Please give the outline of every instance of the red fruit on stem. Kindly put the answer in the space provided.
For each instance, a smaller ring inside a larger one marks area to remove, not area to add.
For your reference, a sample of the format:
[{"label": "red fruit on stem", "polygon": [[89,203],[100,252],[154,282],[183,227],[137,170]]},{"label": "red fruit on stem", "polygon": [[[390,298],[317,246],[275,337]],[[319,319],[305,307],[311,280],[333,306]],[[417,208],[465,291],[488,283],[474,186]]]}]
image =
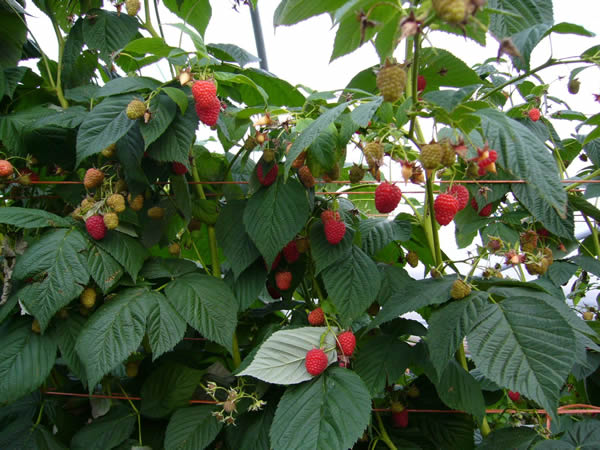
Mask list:
[{"label": "red fruit on stem", "polygon": [[277,299],[281,298],[281,293],[278,289],[273,286],[267,284],[267,290],[269,294],[273,299]]},{"label": "red fruit on stem", "polygon": [[468,203],[469,199],[469,192],[465,186],[459,184],[455,184],[446,192],[455,197],[458,201],[458,209],[459,211],[465,208]]},{"label": "red fruit on stem", "polygon": [[340,221],[331,220],[326,222],[324,226],[325,235],[327,240],[330,244],[335,245],[342,241],[344,237],[346,230],[345,223]]},{"label": "red fruit on stem", "polygon": [[305,366],[308,373],[314,376],[318,375],[326,369],[328,365],[328,360],[327,356],[323,350],[319,349],[313,349],[307,352],[305,360]]},{"label": "red fruit on stem", "polygon": [[283,253],[284,257],[289,264],[291,264],[298,260],[300,254],[299,253],[296,242],[297,241],[293,240],[287,244],[283,249]]},{"label": "red fruit on stem", "polygon": [[426,80],[424,76],[420,75],[418,75],[417,82],[417,91],[420,92],[424,91],[426,87]]},{"label": "red fruit on stem", "polygon": [[441,225],[447,225],[453,220],[455,216],[458,211],[459,205],[458,200],[453,196],[449,194],[439,194],[434,203],[434,208],[436,221]]},{"label": "red fruit on stem", "polygon": [[393,211],[397,206],[401,199],[402,193],[400,189],[396,185],[385,182],[379,185],[376,189],[375,194],[375,205],[377,209],[380,213],[389,213]]},{"label": "red fruit on stem", "polygon": [[340,221],[341,219],[339,212],[330,210],[326,210],[321,213],[321,219],[323,223],[324,224],[330,221]]},{"label": "red fruit on stem", "polygon": [[354,335],[351,331],[346,331],[337,336],[339,347],[342,354],[346,356],[350,356],[353,354],[356,344],[356,339]]},{"label": "red fruit on stem", "polygon": [[533,108],[529,110],[528,113],[530,119],[535,122],[539,120],[541,115],[540,110],[537,108]]},{"label": "red fruit on stem", "polygon": [[13,174],[14,169],[12,165],[9,161],[5,160],[0,160],[0,177],[5,177],[9,176]]},{"label": "red fruit on stem", "polygon": [[100,215],[95,215],[90,217],[86,221],[86,229],[88,233],[92,238],[96,240],[100,240],[104,238],[107,230],[102,216]]},{"label": "red fruit on stem", "polygon": [[277,177],[278,173],[278,166],[276,163],[265,175],[264,172],[263,165],[259,162],[256,167],[256,171],[259,182],[264,186],[269,186],[274,183]]},{"label": "red fruit on stem", "polygon": [[210,105],[206,107],[202,107],[197,102],[196,107],[196,111],[199,118],[201,122],[209,126],[213,126],[217,123],[221,107],[221,103],[217,97],[214,97]]},{"label": "red fruit on stem", "polygon": [[394,424],[395,427],[406,428],[408,425],[408,410],[406,409],[401,410],[403,411],[397,412],[393,412],[392,415],[393,420]]},{"label": "red fruit on stem", "polygon": [[286,271],[284,272],[280,272],[276,273],[275,277],[276,285],[278,289],[283,291],[288,290],[291,286],[292,279],[292,275],[291,272]]},{"label": "red fruit on stem", "polygon": [[475,198],[473,197],[471,200],[471,205],[477,212],[478,210],[478,215],[483,217],[487,217],[491,214],[492,210],[492,203],[489,203],[482,208],[479,212],[479,207]]},{"label": "red fruit on stem", "polygon": [[269,269],[266,263],[266,261],[264,261],[265,265],[265,269],[266,269],[270,272],[271,272],[278,267],[279,264],[282,256],[282,254],[281,252],[277,254],[274,260],[271,265],[271,268]]},{"label": "red fruit on stem", "polygon": [[216,86],[213,81],[207,80],[201,80],[195,82],[192,87],[192,93],[196,104],[201,108],[209,108],[212,104],[216,95],[217,90]]},{"label": "red fruit on stem", "polygon": [[315,326],[321,326],[325,324],[325,319],[323,309],[319,307],[309,313],[308,317],[308,321],[310,325]]},{"label": "red fruit on stem", "polygon": [[187,173],[188,171],[187,167],[183,164],[179,162],[172,162],[172,172],[176,174],[177,175],[183,175]]},{"label": "red fruit on stem", "polygon": [[509,398],[514,402],[519,402],[520,398],[520,393],[518,392],[510,391],[509,389],[508,394]]}]

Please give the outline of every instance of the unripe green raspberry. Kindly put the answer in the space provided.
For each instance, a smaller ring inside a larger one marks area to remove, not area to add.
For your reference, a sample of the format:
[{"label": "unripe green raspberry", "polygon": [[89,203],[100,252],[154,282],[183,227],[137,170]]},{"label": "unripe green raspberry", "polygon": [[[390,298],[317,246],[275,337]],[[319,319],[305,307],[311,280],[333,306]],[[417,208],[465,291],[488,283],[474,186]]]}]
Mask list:
[{"label": "unripe green raspberry", "polygon": [[453,147],[452,148],[451,142],[447,139],[445,139],[440,142],[440,144],[442,147],[443,151],[441,160],[441,164],[445,167],[449,167],[453,165],[456,161],[456,154]]},{"label": "unripe green raspberry", "polygon": [[467,13],[467,4],[466,0],[433,0],[433,6],[438,16],[445,21],[452,24],[459,24],[465,20]]},{"label": "unripe green raspberry", "polygon": [[130,16],[136,16],[139,11],[141,7],[140,0],[126,0],[126,4],[125,2],[127,14]]},{"label": "unripe green raspberry", "polygon": [[385,63],[387,64],[378,71],[376,79],[376,84],[385,101],[394,102],[398,100],[402,95],[404,91],[406,83],[406,73],[403,67],[398,64],[393,64]]},{"label": "unripe green raspberry", "polygon": [[106,228],[110,230],[117,228],[119,224],[119,220],[117,214],[113,212],[109,212],[109,213],[104,214],[103,218]]},{"label": "unripe green raspberry", "polygon": [[377,166],[378,167],[380,166],[384,155],[384,147],[382,143],[376,142],[370,142],[364,147],[363,152],[369,167]]},{"label": "unripe green raspberry", "polygon": [[359,183],[363,178],[365,174],[365,171],[362,166],[354,164],[352,168],[350,169],[349,174],[349,180],[352,184]]},{"label": "unripe green raspberry", "polygon": [[146,111],[146,106],[144,102],[138,99],[133,99],[128,105],[126,110],[126,114],[129,119],[134,120],[141,119]]},{"label": "unripe green raspberry", "polygon": [[431,144],[426,144],[422,146],[421,151],[420,160],[424,169],[429,170],[435,170],[441,163],[444,151],[443,147],[435,142]]}]

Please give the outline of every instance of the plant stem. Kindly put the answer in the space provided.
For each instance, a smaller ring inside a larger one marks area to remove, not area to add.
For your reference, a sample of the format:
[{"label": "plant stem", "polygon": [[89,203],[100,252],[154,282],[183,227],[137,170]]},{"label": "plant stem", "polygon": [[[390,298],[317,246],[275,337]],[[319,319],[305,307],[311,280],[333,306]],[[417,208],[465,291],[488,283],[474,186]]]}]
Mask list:
[{"label": "plant stem", "polygon": [[239,345],[237,335],[234,331],[232,343],[232,348],[233,364],[235,369],[237,369],[241,364],[241,357],[239,349]]},{"label": "plant stem", "polygon": [[432,252],[436,266],[440,266],[443,262],[442,257],[438,233],[435,220],[434,202],[433,193],[433,179],[434,175],[427,173],[427,183],[426,187],[427,195],[427,204],[429,212],[429,216],[431,227],[431,232],[433,240],[434,247],[432,250]]},{"label": "plant stem", "polygon": [[595,226],[594,227],[590,220],[588,216],[584,214],[582,214],[585,221],[591,233],[593,242],[594,244],[594,249],[597,257],[600,257],[600,244],[598,234],[598,232]]},{"label": "plant stem", "polygon": [[144,0],[145,19],[143,23],[142,24],[145,29],[154,37],[160,37],[152,25],[150,15],[149,0]]},{"label": "plant stem", "polygon": [[[414,45],[414,52],[412,60],[412,75],[410,80],[411,84],[410,94],[412,97],[412,108],[415,112],[418,100],[418,63],[420,44],[420,34],[418,33],[413,37]],[[411,117],[409,132],[409,136],[412,137],[415,130],[415,126],[417,123],[417,116],[416,114]]]},{"label": "plant stem", "polygon": [[129,396],[125,391],[121,385],[119,383],[119,387],[124,397],[126,397],[129,403],[137,417],[138,427],[138,437],[139,445],[141,446],[143,445],[142,441],[141,426],[141,418],[140,414],[138,410],[129,397]]},{"label": "plant stem", "polygon": [[397,448],[391,440],[387,432],[380,416],[378,412],[375,412],[376,420],[377,418],[378,428],[381,436],[381,440],[387,445],[390,450],[397,450]]},{"label": "plant stem", "polygon": [[584,182],[592,179],[595,178],[600,175],[600,169],[597,169],[589,175],[576,182],[573,183],[565,187],[565,190],[568,191],[575,188],[579,186]]},{"label": "plant stem", "polygon": [[65,43],[59,28],[57,24],[53,18],[52,22],[57,39],[58,43],[58,50],[57,75],[55,87],[57,96],[62,107],[65,109],[69,107],[69,104],[64,95],[61,82],[62,67],[62,63],[64,51],[64,47]]}]

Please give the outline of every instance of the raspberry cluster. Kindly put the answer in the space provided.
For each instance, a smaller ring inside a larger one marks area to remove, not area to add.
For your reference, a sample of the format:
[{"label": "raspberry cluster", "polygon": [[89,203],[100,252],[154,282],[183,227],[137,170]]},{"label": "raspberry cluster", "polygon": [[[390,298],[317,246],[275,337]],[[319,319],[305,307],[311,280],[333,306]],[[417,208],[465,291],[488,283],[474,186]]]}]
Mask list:
[{"label": "raspberry cluster", "polygon": [[213,126],[217,123],[221,107],[221,104],[216,94],[217,90],[216,86],[212,80],[201,80],[195,82],[192,87],[192,92],[195,102],[196,112],[201,122],[209,126]]}]

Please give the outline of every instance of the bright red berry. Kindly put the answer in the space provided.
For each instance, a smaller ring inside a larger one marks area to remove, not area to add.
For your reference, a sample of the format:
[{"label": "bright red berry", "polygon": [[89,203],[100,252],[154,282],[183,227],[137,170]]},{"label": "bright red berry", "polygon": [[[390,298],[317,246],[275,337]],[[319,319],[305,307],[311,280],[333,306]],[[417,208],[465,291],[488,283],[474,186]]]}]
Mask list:
[{"label": "bright red berry", "polygon": [[292,279],[292,275],[291,272],[286,271],[284,272],[279,272],[275,274],[275,277],[276,285],[278,289],[283,291],[288,290],[291,286]]},{"label": "bright red berry", "polygon": [[7,160],[0,160],[0,177],[5,177],[9,176],[13,174],[14,169],[11,163]]},{"label": "bright red berry", "polygon": [[283,249],[283,253],[284,257],[289,264],[291,264],[297,261],[300,255],[298,250],[297,245],[295,240],[293,240],[287,244]]},{"label": "bright red berry", "polygon": [[473,197],[471,200],[471,205],[475,211],[478,211],[478,215],[483,217],[487,217],[491,214],[492,210],[492,203],[489,203],[482,208],[480,212],[479,207],[475,198]]},{"label": "bright red berry", "polygon": [[267,290],[269,294],[273,299],[277,299],[281,298],[281,293],[278,289],[273,286],[267,284]]},{"label": "bright red berry", "polygon": [[539,120],[541,115],[540,110],[537,108],[533,108],[529,110],[528,113],[530,119],[535,122]]},{"label": "bright red berry", "polygon": [[453,196],[449,194],[439,194],[434,203],[434,208],[436,221],[441,225],[448,225],[454,218],[459,208],[459,204],[457,199]]},{"label": "bright red berry", "polygon": [[323,309],[319,307],[309,313],[308,317],[308,321],[310,325],[315,326],[321,326],[325,324],[325,319]]},{"label": "bright red berry", "polygon": [[318,375],[326,369],[328,365],[328,360],[327,356],[323,350],[319,349],[313,349],[307,352],[305,360],[305,365],[307,372],[314,376]]},{"label": "bright red berry", "polygon": [[520,393],[518,392],[510,391],[509,389],[508,395],[511,400],[516,403],[517,402],[519,402],[520,398]]},{"label": "bright red berry", "polygon": [[192,93],[196,104],[201,108],[208,108],[213,104],[213,100],[216,96],[217,89],[215,83],[209,80],[201,80],[195,82],[192,87]]},{"label": "bright red berry", "polygon": [[330,221],[340,221],[341,217],[338,211],[326,210],[321,213],[321,219],[323,223],[324,224]]},{"label": "bright red berry", "polygon": [[389,213],[393,211],[397,206],[401,199],[402,195],[401,190],[396,185],[385,182],[379,185],[376,189],[375,194],[375,205],[377,209],[380,213]]},{"label": "bright red berry", "polygon": [[102,216],[100,215],[95,215],[90,217],[86,221],[86,229],[88,233],[92,238],[96,240],[100,240],[104,238],[107,230]]},{"label": "bright red berry", "polygon": [[176,174],[177,175],[183,175],[187,173],[188,171],[187,167],[183,164],[179,162],[172,162],[172,172]]},{"label": "bright red berry", "polygon": [[404,409],[400,412],[396,413],[392,413],[393,422],[396,427],[405,428],[408,426],[408,409]]},{"label": "bright red berry", "polygon": [[469,197],[469,192],[465,186],[459,184],[455,184],[449,189],[448,189],[447,193],[455,197],[458,201],[458,209],[459,211],[465,208],[468,203]]},{"label": "bright red berry", "polygon": [[324,226],[325,235],[327,240],[330,244],[335,245],[342,241],[344,237],[346,231],[346,227],[344,222],[333,220],[329,220],[331,221],[326,222]]},{"label": "bright red berry", "polygon": [[356,344],[356,339],[354,335],[351,331],[346,331],[337,336],[337,337],[340,350],[342,354],[346,356],[350,356],[353,354]]},{"label": "bright red berry", "polygon": [[263,165],[259,162],[256,167],[256,171],[259,182],[264,186],[269,186],[274,183],[277,177],[278,173],[278,165],[276,164],[264,175]]},{"label": "bright red berry", "polygon": [[201,122],[209,126],[213,126],[217,123],[221,108],[221,104],[217,97],[214,97],[210,105],[206,107],[202,107],[197,102],[196,107],[196,111],[199,118]]},{"label": "bright red berry", "polygon": [[424,91],[426,87],[426,80],[424,76],[423,75],[419,75],[417,79],[417,91],[420,92]]}]

